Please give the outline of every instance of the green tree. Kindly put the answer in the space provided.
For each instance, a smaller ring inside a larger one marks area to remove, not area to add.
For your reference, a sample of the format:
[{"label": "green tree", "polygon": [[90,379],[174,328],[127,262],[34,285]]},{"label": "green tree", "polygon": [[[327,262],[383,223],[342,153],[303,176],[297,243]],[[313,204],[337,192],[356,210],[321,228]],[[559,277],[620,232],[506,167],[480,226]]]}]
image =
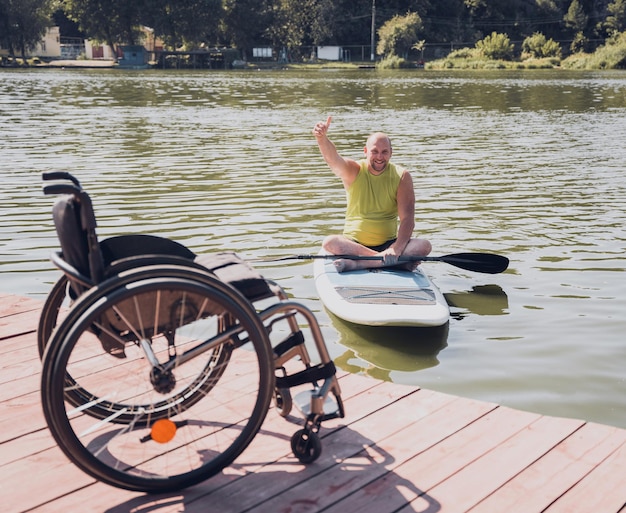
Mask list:
[{"label": "green tree", "polygon": [[273,22],[266,32],[275,47],[287,47],[295,56],[302,46],[324,44],[332,35],[332,29],[334,25],[335,7],[333,0],[277,0],[273,7],[272,18]]},{"label": "green tree", "polygon": [[420,57],[423,62],[424,52],[424,51],[426,47],[426,42],[425,40],[421,40],[413,44],[411,48],[415,50],[420,52],[421,57]]},{"label": "green tree", "polygon": [[476,37],[481,37],[491,32],[494,27],[498,27],[500,31],[515,39],[520,39],[532,33],[535,29],[533,24],[539,15],[539,2],[523,0],[464,0],[464,5],[468,13],[469,23]]},{"label": "green tree", "polygon": [[494,31],[492,34],[477,42],[475,46],[485,58],[497,60],[508,60],[512,59],[513,55],[514,46],[507,35],[502,33],[498,33]]},{"label": "green tree", "polygon": [[562,51],[560,45],[552,39],[548,39],[541,33],[535,33],[531,36],[525,38],[522,44],[522,50],[524,54],[536,58],[544,58],[553,57],[560,58]]},{"label": "green tree", "polygon": [[138,20],[154,29],[156,36],[162,38],[166,46],[173,48],[185,48],[189,50],[197,49],[203,44],[214,44],[218,39],[218,33],[223,14],[222,0],[149,0],[144,11],[139,14]]},{"label": "green tree", "polygon": [[378,55],[382,55],[386,58],[392,56],[401,56],[406,57],[407,52],[417,40],[419,31],[423,29],[423,24],[419,15],[413,11],[403,16],[396,15],[382,25],[378,32],[378,41],[376,49]]},{"label": "green tree", "polygon": [[26,64],[26,53],[33,48],[41,41],[47,30],[52,24],[52,16],[54,9],[53,0],[0,0],[0,43],[8,49],[10,56],[14,57],[18,51]]},{"label": "green tree", "polygon": [[267,27],[271,25],[272,15],[268,0],[224,0],[224,14],[221,27],[221,38],[228,44],[240,49],[247,58],[251,57],[253,47],[267,42],[264,33]]},{"label": "green tree", "polygon": [[566,27],[570,28],[575,32],[583,32],[587,26],[588,20],[588,16],[586,15],[580,0],[572,0],[567,12],[563,19]]},{"label": "green tree", "polygon": [[610,32],[616,33],[624,31],[626,28],[626,0],[615,0],[607,6],[607,9],[610,14],[606,19],[606,26]]},{"label": "green tree", "polygon": [[139,29],[141,21],[141,15],[144,11],[144,0],[62,0],[67,17],[79,24],[80,29],[90,38],[109,45],[117,56],[117,45],[122,44],[136,44],[139,40],[141,33]]}]

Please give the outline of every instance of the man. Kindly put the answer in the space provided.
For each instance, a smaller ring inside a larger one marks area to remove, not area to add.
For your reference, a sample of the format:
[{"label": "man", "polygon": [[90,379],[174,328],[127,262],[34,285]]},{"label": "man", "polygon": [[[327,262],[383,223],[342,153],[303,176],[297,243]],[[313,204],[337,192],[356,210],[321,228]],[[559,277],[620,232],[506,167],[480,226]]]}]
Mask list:
[{"label": "man", "polygon": [[[392,148],[390,138],[380,131],[369,136],[364,149],[364,159],[359,161],[341,157],[327,134],[331,121],[330,115],[325,122],[318,122],[313,129],[321,154],[333,173],[342,180],[347,198],[346,216],[343,234],[326,236],[322,247],[331,254],[347,254],[357,256],[381,256],[381,260],[338,259],[334,262],[338,272],[367,268],[397,265],[400,256],[416,257],[428,255],[433,247],[427,239],[411,238],[414,228],[414,211],[415,197],[411,175],[408,171],[398,168],[391,162]],[[407,263],[407,268],[414,269],[418,261]]]}]

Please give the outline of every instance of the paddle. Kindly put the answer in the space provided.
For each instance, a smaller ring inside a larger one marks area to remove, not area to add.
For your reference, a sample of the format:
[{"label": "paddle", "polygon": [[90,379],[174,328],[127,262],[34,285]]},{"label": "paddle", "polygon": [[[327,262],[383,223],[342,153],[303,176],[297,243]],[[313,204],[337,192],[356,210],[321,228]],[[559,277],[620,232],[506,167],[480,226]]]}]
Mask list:
[{"label": "paddle", "polygon": [[[436,261],[444,262],[462,269],[478,272],[492,274],[500,273],[506,270],[509,263],[509,259],[501,255],[486,253],[459,253],[440,256],[429,256],[415,257],[401,256],[398,261],[417,261],[421,262]],[[342,259],[365,260],[383,260],[383,257],[375,256],[363,256],[340,254],[342,255],[320,254],[313,255],[309,254],[295,255],[274,259],[268,261],[279,261],[296,259],[299,260],[322,259]]]}]

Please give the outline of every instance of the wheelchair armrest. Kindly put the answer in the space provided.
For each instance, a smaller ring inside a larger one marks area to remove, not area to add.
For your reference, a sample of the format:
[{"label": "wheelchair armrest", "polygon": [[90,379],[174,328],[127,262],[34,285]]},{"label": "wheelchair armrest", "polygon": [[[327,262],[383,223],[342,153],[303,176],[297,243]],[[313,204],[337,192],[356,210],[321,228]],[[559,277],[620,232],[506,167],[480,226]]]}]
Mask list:
[{"label": "wheelchair armrest", "polygon": [[66,261],[60,251],[56,251],[52,253],[50,258],[54,265],[62,271],[67,276],[69,281],[76,283],[86,288],[91,288],[94,284],[92,280]]}]

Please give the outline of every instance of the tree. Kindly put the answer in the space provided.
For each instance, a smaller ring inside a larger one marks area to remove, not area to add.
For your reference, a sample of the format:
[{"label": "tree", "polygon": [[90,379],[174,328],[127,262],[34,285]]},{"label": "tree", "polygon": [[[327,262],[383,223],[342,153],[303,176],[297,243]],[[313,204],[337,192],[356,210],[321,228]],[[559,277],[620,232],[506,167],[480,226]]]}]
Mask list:
[{"label": "tree", "polygon": [[523,53],[535,58],[544,58],[553,57],[560,58],[562,51],[560,45],[552,39],[548,39],[541,33],[535,33],[531,36],[525,38],[522,44],[522,49]]},{"label": "tree", "polygon": [[584,10],[580,0],[572,0],[567,12],[563,19],[566,27],[575,33],[574,38],[570,46],[570,50],[573,52],[580,52],[585,51],[588,43],[588,40],[584,33],[589,19]]},{"label": "tree", "polygon": [[108,44],[113,51],[115,56],[117,55],[117,46],[124,43],[132,45],[138,41],[140,36],[139,26],[144,6],[144,0],[64,0],[64,6],[67,16],[78,24],[81,30],[90,38]]},{"label": "tree", "polygon": [[579,0],[572,0],[567,12],[563,19],[566,26],[571,29],[575,32],[583,32],[587,25],[588,21],[588,17],[585,13],[582,5]]},{"label": "tree", "polygon": [[173,48],[197,49],[203,44],[210,44],[217,41],[219,28],[223,15],[222,0],[149,0],[144,11],[139,19],[142,23],[154,29],[156,36],[162,38],[166,46]]},{"label": "tree", "polygon": [[514,46],[507,35],[502,33],[496,33],[495,30],[492,34],[477,42],[476,47],[484,57],[497,60],[510,60],[513,56]]},{"label": "tree", "polygon": [[41,41],[47,30],[52,24],[53,0],[22,0],[18,1],[10,0],[0,0],[0,43],[8,49],[11,57],[15,57],[17,51],[26,64],[26,52],[34,47]]},{"label": "tree", "polygon": [[247,58],[251,57],[253,47],[258,45],[263,44],[265,37],[264,32],[271,23],[272,15],[268,0],[224,0],[224,14],[221,26],[221,37],[224,41],[233,46],[240,49]]},{"label": "tree", "polygon": [[607,9],[610,14],[606,19],[606,26],[609,31],[615,33],[624,31],[626,28],[626,0],[615,0],[607,6]]},{"label": "tree", "polygon": [[397,15],[385,22],[378,32],[377,54],[385,57],[396,56],[405,56],[408,51],[417,40],[419,31],[423,29],[423,24],[420,17],[417,13],[413,12],[402,16]]},{"label": "tree", "polygon": [[424,51],[426,46],[426,42],[425,40],[421,40],[413,44],[411,48],[415,50],[420,52],[421,56],[420,59],[423,64],[424,56]]},{"label": "tree", "polygon": [[85,39],[85,35],[81,32],[76,22],[68,18],[64,10],[58,7],[53,14],[53,19],[54,25],[59,27],[60,34],[61,34],[65,37]]},{"label": "tree", "polygon": [[333,0],[279,0],[274,4],[273,15],[273,23],[266,32],[275,47],[286,47],[293,52],[300,50],[302,46],[322,44],[332,36],[332,29],[334,25],[335,7]]}]

